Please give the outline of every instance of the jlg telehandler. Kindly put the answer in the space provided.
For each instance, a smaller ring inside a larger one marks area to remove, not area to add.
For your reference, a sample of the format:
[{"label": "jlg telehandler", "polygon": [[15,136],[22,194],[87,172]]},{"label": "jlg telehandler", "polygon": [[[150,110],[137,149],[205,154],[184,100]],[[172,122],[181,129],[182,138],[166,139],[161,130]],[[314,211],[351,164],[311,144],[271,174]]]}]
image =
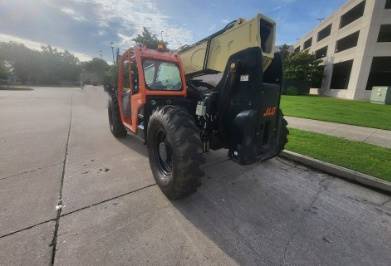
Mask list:
[{"label": "jlg telehandler", "polygon": [[175,53],[161,50],[153,50],[141,47],[131,48],[118,57],[118,80],[106,88],[110,95],[108,106],[108,113],[111,132],[118,138],[124,137],[129,133],[139,136],[144,140],[148,148],[150,165],[157,183],[166,196],[171,199],[181,198],[194,192],[200,183],[200,178],[203,174],[200,165],[204,162],[203,153],[211,149],[228,149],[228,157],[241,164],[249,164],[272,158],[280,153],[287,141],[287,124],[279,108],[282,76],[282,64],[278,53],[275,53],[275,23],[264,16],[258,14],[253,20],[239,19],[229,24],[223,29],[191,46],[184,47]]}]

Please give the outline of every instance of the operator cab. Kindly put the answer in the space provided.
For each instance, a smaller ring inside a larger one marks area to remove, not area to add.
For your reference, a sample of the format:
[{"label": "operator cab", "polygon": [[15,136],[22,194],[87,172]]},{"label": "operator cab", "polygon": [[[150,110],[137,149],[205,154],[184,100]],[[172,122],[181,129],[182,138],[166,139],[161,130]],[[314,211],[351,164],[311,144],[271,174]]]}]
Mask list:
[{"label": "operator cab", "polygon": [[137,134],[139,130],[144,131],[144,107],[148,100],[148,98],[160,96],[179,96],[183,97],[186,96],[185,78],[178,56],[171,53],[158,51],[141,47],[127,50],[119,59],[118,84],[118,100],[121,119],[125,127],[132,132]]}]

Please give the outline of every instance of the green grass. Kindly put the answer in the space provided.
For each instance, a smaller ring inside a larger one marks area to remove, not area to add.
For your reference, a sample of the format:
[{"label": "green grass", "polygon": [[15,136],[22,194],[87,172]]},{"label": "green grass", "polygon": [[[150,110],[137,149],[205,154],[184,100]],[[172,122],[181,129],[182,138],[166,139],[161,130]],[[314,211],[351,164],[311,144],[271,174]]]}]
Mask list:
[{"label": "green grass", "polygon": [[331,136],[294,129],[290,128],[289,141],[285,149],[317,159],[374,176],[391,182],[391,149],[388,149],[360,142],[351,141],[344,139]]},{"label": "green grass", "polygon": [[373,104],[368,102],[347,100],[337,99],[329,97],[309,96],[283,96],[282,98],[281,105],[284,115],[318,120],[334,122],[382,129],[391,130],[391,105],[383,105]]}]

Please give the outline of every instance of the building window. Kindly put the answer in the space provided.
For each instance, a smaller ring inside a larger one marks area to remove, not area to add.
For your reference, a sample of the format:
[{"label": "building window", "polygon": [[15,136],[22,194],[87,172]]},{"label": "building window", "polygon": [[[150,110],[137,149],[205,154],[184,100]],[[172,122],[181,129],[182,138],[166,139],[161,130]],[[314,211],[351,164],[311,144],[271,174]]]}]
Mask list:
[{"label": "building window", "polygon": [[298,47],[294,49],[295,54],[296,53],[300,52],[300,46],[298,46]]},{"label": "building window", "polygon": [[324,71],[325,67],[326,66],[322,65],[318,67],[320,71],[321,75],[322,76],[316,77],[313,75],[311,82],[311,87],[314,88],[321,88],[322,86],[322,84],[324,76]]},{"label": "building window", "polygon": [[381,25],[378,37],[378,42],[391,42],[391,24],[386,24],[388,25]]},{"label": "building window", "polygon": [[362,2],[354,7],[343,15],[341,17],[340,24],[340,28],[342,28],[356,20],[363,16],[365,9],[365,1]]},{"label": "building window", "polygon": [[386,0],[385,10],[386,9],[391,9],[391,0]]},{"label": "building window", "polygon": [[327,54],[328,46],[326,46],[316,51],[315,54],[316,59],[319,59],[327,56]]},{"label": "building window", "polygon": [[304,42],[303,49],[304,50],[310,47],[311,47],[312,43],[312,38],[310,38]]},{"label": "building window", "polygon": [[358,45],[357,44],[359,36],[359,31],[356,32],[345,37],[337,41],[336,46],[335,52],[337,53],[354,47]]},{"label": "building window", "polygon": [[374,57],[372,63],[366,89],[371,91],[373,86],[391,86],[391,57]]},{"label": "building window", "polygon": [[347,89],[349,83],[351,71],[353,63],[353,60],[343,62],[339,63],[333,65],[332,79],[331,84],[331,89]]},{"label": "building window", "polygon": [[317,41],[319,41],[327,37],[331,34],[331,30],[332,26],[331,24],[329,25],[320,31],[318,33],[317,37]]}]

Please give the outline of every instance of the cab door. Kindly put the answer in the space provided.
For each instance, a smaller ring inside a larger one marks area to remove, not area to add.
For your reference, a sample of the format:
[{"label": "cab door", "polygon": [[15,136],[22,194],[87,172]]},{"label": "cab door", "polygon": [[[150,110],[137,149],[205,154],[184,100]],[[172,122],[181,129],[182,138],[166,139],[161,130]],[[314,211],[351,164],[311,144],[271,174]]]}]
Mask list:
[{"label": "cab door", "polygon": [[145,102],[145,96],[142,92],[141,89],[142,90],[140,82],[140,78],[138,66],[136,62],[136,60],[133,60],[130,65],[130,71],[131,93],[131,109],[132,123],[130,129],[133,133],[137,133],[138,129],[140,129],[139,120],[140,120],[139,113],[140,110],[143,106]]},{"label": "cab door", "polygon": [[121,62],[119,72],[118,100],[120,109],[121,117],[124,125],[129,128],[131,124],[131,95],[130,68],[130,64],[131,64],[130,60],[126,59]]}]

